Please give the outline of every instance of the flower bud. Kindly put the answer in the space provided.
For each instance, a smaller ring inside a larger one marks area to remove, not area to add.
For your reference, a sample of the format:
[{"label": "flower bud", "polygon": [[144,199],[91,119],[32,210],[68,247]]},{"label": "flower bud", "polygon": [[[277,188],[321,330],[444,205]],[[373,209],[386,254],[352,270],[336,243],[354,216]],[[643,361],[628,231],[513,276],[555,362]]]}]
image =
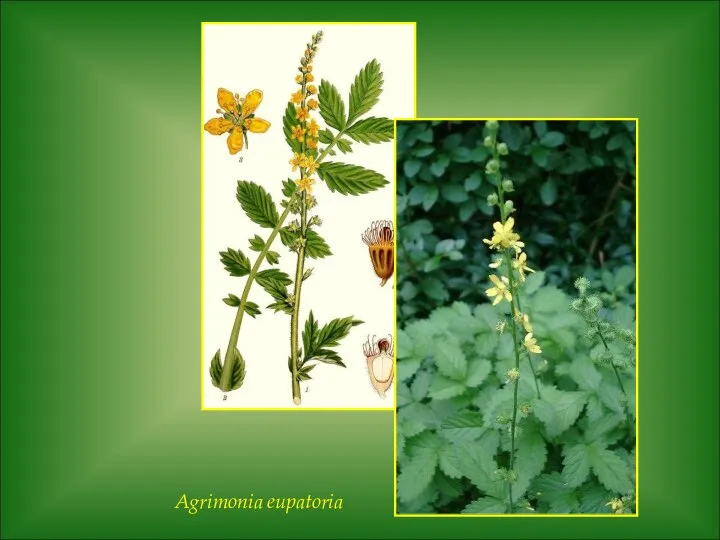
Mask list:
[{"label": "flower bud", "polygon": [[486,128],[491,132],[495,132],[497,131],[499,126],[497,121],[487,121],[485,125]]},{"label": "flower bud", "polygon": [[493,143],[493,138],[489,135],[485,137],[483,143],[485,147],[490,148],[492,147]]},{"label": "flower bud", "polygon": [[497,148],[499,155],[507,155],[508,153],[508,148],[506,144],[504,143],[499,143],[497,147]]},{"label": "flower bud", "polygon": [[512,200],[508,200],[504,202],[504,208],[506,213],[508,214],[513,212],[514,210],[514,204]]},{"label": "flower bud", "polygon": [[605,350],[600,353],[598,360],[602,363],[611,363],[613,359],[613,355],[610,351],[606,350]]},{"label": "flower bud", "polygon": [[520,374],[519,370],[516,368],[512,368],[506,372],[506,376],[508,380],[508,382],[515,383],[516,383],[519,378]]},{"label": "flower bud", "polygon": [[496,193],[491,193],[487,198],[487,204],[492,207],[498,204],[498,197]]},{"label": "flower bud", "polygon": [[574,283],[575,288],[579,290],[581,294],[585,294],[585,292],[589,289],[590,285],[590,283],[588,279],[584,277],[579,277],[581,278],[576,279]]},{"label": "flower bud", "polygon": [[504,179],[502,182],[502,187],[504,192],[510,192],[514,191],[514,186],[513,182],[509,179]]},{"label": "flower bud", "polygon": [[575,311],[582,312],[585,308],[585,303],[584,299],[580,298],[576,299],[574,299],[571,303],[571,308]]},{"label": "flower bud", "polygon": [[593,311],[599,311],[602,307],[602,300],[596,295],[592,295],[587,298],[587,309]]},{"label": "flower bud", "polygon": [[499,170],[499,163],[496,159],[492,159],[490,160],[489,160],[486,166],[486,173],[489,174],[496,174]]}]

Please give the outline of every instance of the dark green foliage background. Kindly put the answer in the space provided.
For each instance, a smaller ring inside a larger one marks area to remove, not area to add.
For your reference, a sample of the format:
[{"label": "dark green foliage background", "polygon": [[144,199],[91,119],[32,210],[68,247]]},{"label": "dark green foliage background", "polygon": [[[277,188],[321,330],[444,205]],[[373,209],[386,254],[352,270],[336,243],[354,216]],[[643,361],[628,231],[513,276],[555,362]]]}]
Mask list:
[{"label": "dark green foliage background", "polygon": [[[501,122],[500,139],[507,143],[510,153],[503,158],[515,186],[516,228],[525,243],[531,268],[543,268],[550,283],[570,293],[574,277],[584,275],[610,299],[620,299],[634,307],[635,211],[635,121],[507,121]],[[485,134],[483,121],[401,121],[397,125],[398,239],[398,316],[401,322],[428,315],[434,308],[460,299],[473,305],[487,300],[484,294],[487,277],[488,251],[481,238],[487,238],[498,215],[486,204],[486,198],[494,189],[483,170],[489,152],[482,144]]]}]

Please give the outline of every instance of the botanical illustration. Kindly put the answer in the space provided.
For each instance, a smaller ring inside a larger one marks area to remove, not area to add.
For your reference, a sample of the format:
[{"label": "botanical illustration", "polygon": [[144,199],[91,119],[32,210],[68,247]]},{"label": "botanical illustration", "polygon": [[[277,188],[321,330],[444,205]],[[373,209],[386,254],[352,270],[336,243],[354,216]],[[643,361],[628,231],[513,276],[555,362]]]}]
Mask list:
[{"label": "botanical illustration", "polygon": [[392,385],[394,373],[393,344],[392,334],[390,334],[378,340],[374,335],[371,340],[369,336],[363,347],[363,351],[367,361],[369,377],[372,385],[380,397],[384,399],[388,388]]},{"label": "botanical illustration", "polygon": [[392,276],[394,271],[394,233],[392,221],[376,221],[365,232],[362,237],[364,243],[368,246],[371,263],[377,277],[381,279],[380,286],[384,286]]},{"label": "botanical illustration", "polygon": [[[634,186],[634,122],[597,123],[589,122],[489,122],[436,127],[411,122],[398,128],[398,159],[415,160],[417,147],[429,155],[428,145],[409,145],[404,137],[431,139],[421,129],[446,136],[430,169],[439,161],[450,170],[450,158],[458,156],[467,193],[483,185],[487,219],[479,218],[485,229],[473,238],[455,225],[455,238],[430,237],[429,249],[438,253],[459,252],[442,263],[452,279],[471,279],[485,299],[473,305],[458,298],[419,317],[406,316],[398,333],[397,445],[398,453],[397,499],[399,513],[458,513],[483,514],[546,513],[635,513],[635,361],[634,268],[620,264],[614,274],[608,270],[558,278],[542,265],[546,258],[539,233],[525,234],[539,219],[523,212],[524,201],[533,202],[531,187],[536,177],[542,187],[551,178],[553,187],[585,198],[589,188],[560,183],[560,171],[572,171],[575,178],[584,174],[600,183],[606,167]],[[421,225],[423,212],[405,208],[401,215],[408,223],[398,279],[400,304],[410,282],[407,277],[423,280],[438,267],[419,264],[420,255],[413,237]],[[430,209],[426,192],[413,206],[413,189],[399,184],[398,198],[412,206]],[[464,262],[465,271],[451,269],[452,259],[465,260],[464,247],[472,242],[479,254]],[[548,208],[560,197],[541,187],[541,202]],[[531,164],[518,169],[526,143]],[[605,239],[605,251],[620,233],[615,231]],[[554,227],[574,226],[557,215]],[[460,192],[444,191],[451,200],[460,201]],[[602,147],[596,141],[603,132],[611,133]],[[476,266],[482,252],[483,267]]]},{"label": "botanical illustration", "polygon": [[[249,241],[249,249],[257,253],[253,261],[239,248],[229,248],[221,253],[221,261],[230,275],[246,278],[241,296],[230,294],[223,301],[237,310],[224,358],[219,349],[212,360],[210,371],[213,384],[224,392],[238,389],[242,385],[245,374],[245,362],[238,344],[244,314],[255,317],[268,310],[289,316],[289,342],[287,363],[292,401],[297,405],[301,404],[300,382],[310,380],[312,371],[321,363],[346,367],[336,349],[352,328],[363,323],[352,316],[337,318],[322,324],[311,311],[303,324],[299,319],[304,283],[313,278],[313,263],[332,255],[331,248],[319,232],[323,222],[316,211],[321,205],[314,190],[318,178],[333,194],[359,196],[386,186],[388,182],[383,175],[361,166],[327,159],[352,152],[354,143],[368,145],[392,141],[394,131],[392,119],[366,116],[378,102],[383,91],[383,75],[379,63],[372,59],[360,70],[350,89],[347,107],[337,88],[326,79],[316,80],[313,63],[324,34],[321,30],[312,36],[299,63],[295,90],[291,95],[282,120],[285,139],[291,151],[288,170],[293,175],[283,182],[283,199],[278,206],[266,189],[254,181],[242,180],[237,183],[236,197],[247,217],[256,225],[269,231],[266,237],[256,233]],[[206,130],[213,134],[230,133],[228,147],[232,155],[248,145],[247,132],[259,133],[268,129],[270,123],[253,116],[263,96],[259,91],[250,92],[243,100],[221,89],[218,93],[221,117],[207,121]],[[295,271],[292,276],[273,266],[280,262],[280,252],[271,248],[277,238],[295,257]],[[263,308],[255,301],[250,301],[250,289],[256,281],[273,300]],[[278,359],[257,358],[258,362],[278,361]]]}]

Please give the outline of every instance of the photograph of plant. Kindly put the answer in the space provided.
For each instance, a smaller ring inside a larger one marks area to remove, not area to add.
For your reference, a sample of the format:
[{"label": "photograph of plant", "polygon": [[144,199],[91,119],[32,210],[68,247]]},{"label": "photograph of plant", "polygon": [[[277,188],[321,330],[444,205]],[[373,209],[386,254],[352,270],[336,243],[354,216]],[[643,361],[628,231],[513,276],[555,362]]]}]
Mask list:
[{"label": "photograph of plant", "polygon": [[398,218],[397,238],[398,332],[397,339],[396,490],[397,514],[636,514],[636,332],[635,309],[636,120],[578,120],[440,121],[397,122]]},{"label": "photograph of plant", "polygon": [[[235,196],[243,212],[256,225],[270,232],[265,236],[255,233],[249,239],[249,249],[257,253],[253,261],[239,247],[220,251],[220,262],[231,276],[246,278],[241,295],[230,294],[222,301],[237,310],[225,353],[218,349],[209,367],[212,384],[224,393],[239,389],[251,367],[241,353],[239,342],[244,314],[254,318],[266,311],[289,316],[287,359],[258,357],[257,362],[285,362],[288,370],[287,395],[296,406],[302,403],[300,383],[313,379],[312,371],[320,364],[347,367],[337,348],[353,328],[364,322],[351,315],[332,319],[322,325],[311,310],[303,323],[300,312],[302,295],[304,284],[312,278],[314,269],[310,263],[333,255],[330,245],[318,232],[323,222],[316,210],[321,206],[314,190],[318,177],[332,194],[358,197],[389,185],[384,175],[365,167],[327,158],[353,153],[354,145],[371,145],[390,142],[395,134],[392,119],[367,115],[381,99],[384,81],[380,63],[373,58],[360,69],[349,89],[347,105],[337,88],[327,79],[315,80],[314,62],[324,35],[322,30],[311,36],[298,65],[294,91],[290,95],[282,120],[282,129],[290,154],[288,171],[292,176],[282,182],[282,199],[278,206],[266,187],[268,179],[237,181]],[[262,133],[269,130],[270,122],[257,118],[255,112],[263,97],[262,91],[253,90],[244,98],[221,87],[218,91],[219,117],[208,120],[203,129],[213,135],[229,133],[227,144],[232,155],[248,147],[247,132]],[[281,256],[277,245],[284,245],[295,257],[293,274],[280,270]],[[264,307],[251,299],[250,291],[255,282],[272,298],[272,302]],[[379,233],[384,246],[392,240],[392,225],[389,233]],[[353,309],[338,303],[337,309]]]}]

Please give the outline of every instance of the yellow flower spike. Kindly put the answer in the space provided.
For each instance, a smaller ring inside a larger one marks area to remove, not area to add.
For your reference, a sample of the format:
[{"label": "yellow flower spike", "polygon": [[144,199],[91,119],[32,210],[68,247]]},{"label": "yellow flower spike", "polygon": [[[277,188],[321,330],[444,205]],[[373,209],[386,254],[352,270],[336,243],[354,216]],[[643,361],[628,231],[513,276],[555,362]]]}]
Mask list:
[{"label": "yellow flower spike", "polygon": [[309,112],[307,108],[301,107],[297,107],[296,110],[296,119],[303,121],[309,118]]},{"label": "yellow flower spike", "polygon": [[302,163],[303,163],[305,158],[304,154],[295,153],[294,152],[293,157],[289,162],[291,166],[292,164],[292,172],[296,171],[298,167],[303,167]]},{"label": "yellow flower spike", "polygon": [[295,182],[299,191],[304,191],[308,194],[312,193],[312,187],[315,181],[312,177],[307,176],[296,181]]},{"label": "yellow flower spike", "polygon": [[315,158],[311,156],[307,156],[306,159],[305,165],[308,174],[312,174],[317,171],[318,165],[315,161]]},{"label": "yellow flower spike", "polygon": [[310,99],[307,103],[309,109],[313,110],[317,110],[318,106],[318,101],[314,99]]},{"label": "yellow flower spike", "polygon": [[499,278],[495,275],[489,275],[490,279],[495,286],[485,291],[489,298],[494,298],[493,305],[497,305],[499,303],[505,298],[508,302],[512,302],[512,296],[508,288],[509,282],[506,277]]},{"label": "yellow flower spike", "polygon": [[313,137],[317,138],[319,135],[319,126],[316,122],[315,119],[311,119],[311,120],[307,127],[308,133],[311,137]]},{"label": "yellow flower spike", "polygon": [[296,139],[302,143],[304,139],[305,129],[300,125],[292,127],[292,137]]},{"label": "yellow flower spike", "polygon": [[529,317],[526,313],[517,313],[515,318],[517,322],[522,324],[526,332],[531,333],[533,332],[533,328],[530,322]]},{"label": "yellow flower spike", "polygon": [[516,259],[513,262],[513,268],[517,270],[519,274],[521,282],[525,280],[525,272],[529,272],[534,273],[534,270],[526,266],[527,258],[526,253],[522,252],[518,252]]},{"label": "yellow flower spike", "polygon": [[542,352],[541,349],[537,343],[537,340],[534,338],[532,333],[527,333],[524,339],[524,344],[528,351],[532,353],[538,354]]},{"label": "yellow flower spike", "polygon": [[296,91],[298,92],[293,93],[291,97],[291,101],[296,105],[300,105],[304,97],[302,92],[300,91]]}]

